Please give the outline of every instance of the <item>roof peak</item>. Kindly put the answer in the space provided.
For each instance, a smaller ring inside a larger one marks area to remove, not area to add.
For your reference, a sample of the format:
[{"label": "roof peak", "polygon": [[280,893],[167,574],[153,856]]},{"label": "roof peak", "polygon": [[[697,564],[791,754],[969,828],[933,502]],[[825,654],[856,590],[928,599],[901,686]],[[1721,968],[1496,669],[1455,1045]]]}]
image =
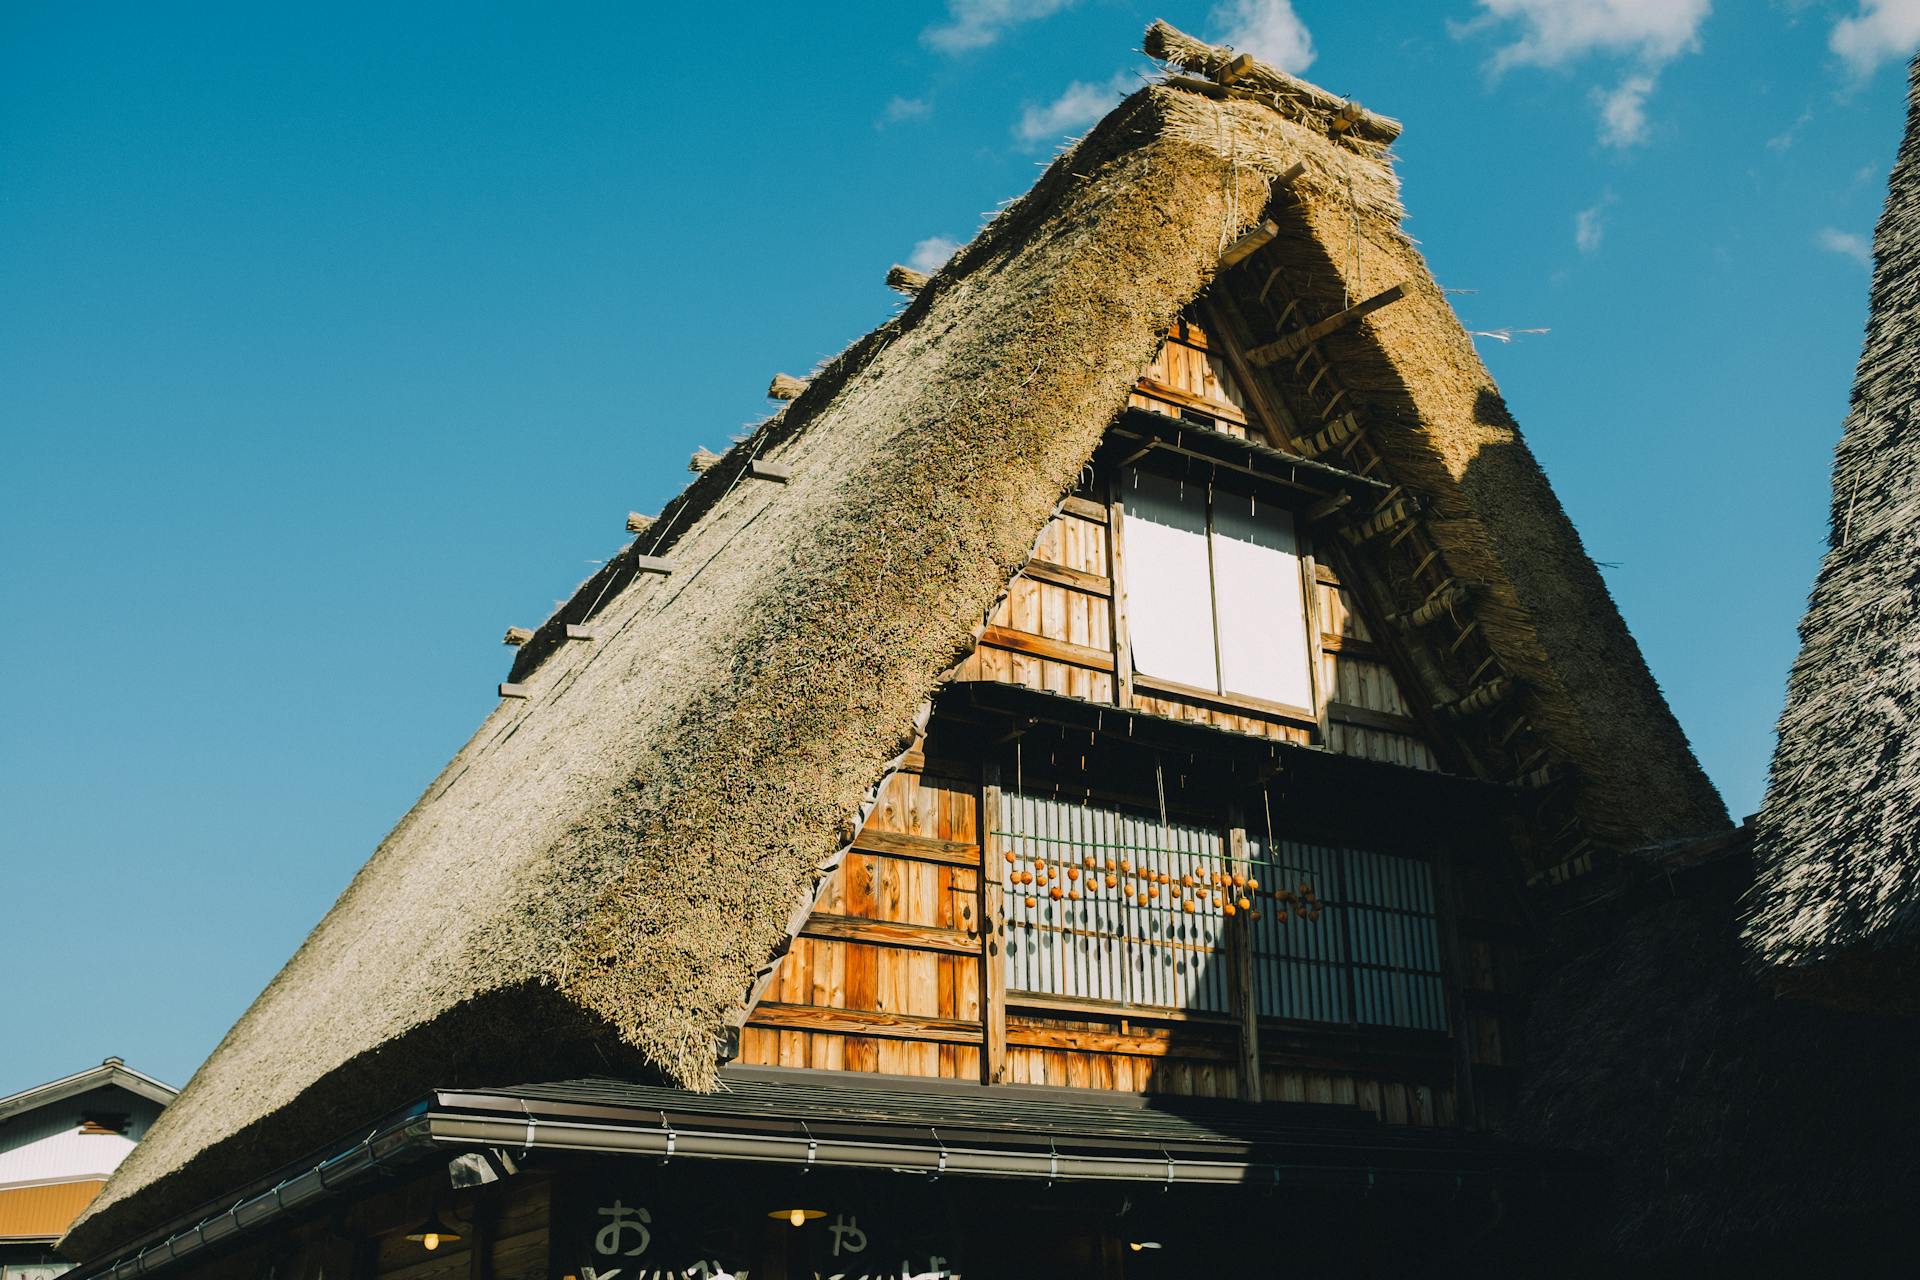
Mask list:
[{"label": "roof peak", "polygon": [[1165,21],[1156,19],[1144,33],[1143,50],[1151,57],[1206,79],[1194,81],[1174,76],[1169,83],[1213,96],[1233,96],[1261,102],[1285,117],[1327,133],[1337,141],[1371,149],[1386,148],[1402,133],[1400,121],[1376,113],[1226,45],[1213,45],[1182,32]]}]

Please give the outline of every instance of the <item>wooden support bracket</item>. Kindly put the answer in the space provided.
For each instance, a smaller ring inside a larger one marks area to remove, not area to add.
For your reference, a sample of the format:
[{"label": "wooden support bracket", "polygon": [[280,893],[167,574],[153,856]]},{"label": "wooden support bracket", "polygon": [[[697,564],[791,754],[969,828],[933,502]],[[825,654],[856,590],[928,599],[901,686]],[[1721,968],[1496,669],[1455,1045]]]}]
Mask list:
[{"label": "wooden support bracket", "polygon": [[1519,689],[1519,683],[1510,676],[1502,675],[1482,684],[1453,703],[1436,706],[1435,710],[1454,719],[1461,719],[1493,707],[1513,696]]},{"label": "wooden support bracket", "polygon": [[645,555],[639,555],[634,558],[634,568],[637,573],[649,573],[667,575],[673,572],[677,566],[672,557]]},{"label": "wooden support bracket", "polygon": [[534,631],[521,627],[508,627],[503,638],[503,643],[516,648],[524,645],[534,638]]},{"label": "wooden support bracket", "polygon": [[590,642],[597,639],[597,632],[594,628],[578,624],[566,624],[565,629],[565,639],[569,641],[585,641]]},{"label": "wooden support bracket", "polygon": [[1351,542],[1357,544],[1391,530],[1413,518],[1416,508],[1412,499],[1399,498],[1383,506],[1358,525],[1346,528],[1342,531]]},{"label": "wooden support bracket", "polygon": [[1444,616],[1450,616],[1454,610],[1465,606],[1471,598],[1471,588],[1455,579],[1451,579],[1433,593],[1419,606],[1408,612],[1392,614],[1389,620],[1405,631],[1423,626]]},{"label": "wooden support bracket", "polygon": [[756,458],[749,461],[747,469],[748,476],[783,484],[788,483],[792,476],[791,468],[787,465],[768,462]]},{"label": "wooden support bracket", "polygon": [[498,687],[498,696],[503,699],[525,699],[531,697],[531,691],[526,685],[514,683],[501,683]]},{"label": "wooden support bracket", "polygon": [[1254,348],[1246,353],[1246,360],[1257,366],[1268,366],[1298,353],[1330,334],[1388,305],[1404,296],[1404,285],[1396,284],[1378,294],[1331,316],[1290,333],[1275,341]]}]

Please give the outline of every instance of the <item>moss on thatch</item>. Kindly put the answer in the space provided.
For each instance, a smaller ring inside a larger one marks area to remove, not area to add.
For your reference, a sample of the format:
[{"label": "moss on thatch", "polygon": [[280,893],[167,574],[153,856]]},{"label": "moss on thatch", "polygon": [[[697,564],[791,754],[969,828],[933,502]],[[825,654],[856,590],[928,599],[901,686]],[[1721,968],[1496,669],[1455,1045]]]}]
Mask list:
[{"label": "moss on thatch", "polygon": [[[1587,690],[1565,720],[1571,742],[1585,713],[1655,724],[1648,768],[1698,772],[1644,672],[1613,687],[1606,670],[1639,658],[1528,458],[1510,491],[1473,441],[1525,458],[1511,423],[1471,417],[1492,386],[1399,224],[1397,187],[1375,130],[1332,127],[1327,96],[1197,92],[1154,86],[1133,95],[934,276],[901,314],[821,368],[788,406],[710,467],[518,653],[513,676],[532,696],[501,705],[399,824],[290,962],[243,1017],[74,1230],[71,1247],[91,1255],[426,1089],[525,1080],[530,1056],[558,1070],[588,1054],[698,1088],[713,1082],[717,1039],[843,843],[845,833],[1097,443],[1170,324],[1208,285],[1222,249],[1263,214],[1278,217],[1319,261],[1361,221],[1370,256],[1383,252],[1423,301],[1356,334],[1390,370],[1376,390],[1437,421],[1410,458],[1453,523],[1470,524],[1480,503],[1511,527],[1457,543],[1515,586],[1507,607],[1569,684]],[[1711,808],[1685,784],[1678,802],[1651,788],[1645,825],[1685,833]],[[791,468],[786,485],[740,483],[753,457]],[[1300,160],[1307,165],[1281,210],[1268,208],[1273,178]],[[595,645],[561,645],[565,625],[592,619]]]},{"label": "moss on thatch", "polygon": [[1756,827],[1759,873],[1746,937],[1759,958],[1804,988],[1836,1000],[1920,1008],[1920,836],[1920,499],[1920,427],[1914,419],[1920,393],[1920,61],[1911,70],[1907,127],[1876,233],[1870,319],[1845,427],[1835,458],[1829,542],[1800,631],[1802,646],[1792,669],[1767,791]]}]

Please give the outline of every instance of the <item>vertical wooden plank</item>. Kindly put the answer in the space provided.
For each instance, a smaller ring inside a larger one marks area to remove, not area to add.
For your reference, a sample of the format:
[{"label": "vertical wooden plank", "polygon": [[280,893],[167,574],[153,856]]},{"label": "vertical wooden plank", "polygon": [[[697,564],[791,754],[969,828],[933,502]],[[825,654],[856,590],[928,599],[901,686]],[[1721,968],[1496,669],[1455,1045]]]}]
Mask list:
[{"label": "vertical wooden plank", "polygon": [[[1316,560],[1303,532],[1296,527],[1296,540],[1302,551],[1300,558],[1303,598],[1307,613],[1306,626],[1311,651],[1318,659],[1326,622],[1320,612],[1320,595],[1317,585]],[[1309,661],[1309,671],[1312,708],[1317,724],[1316,743],[1326,745],[1329,735],[1329,692],[1323,685],[1324,674],[1321,661]]]},{"label": "vertical wooden plank", "polygon": [[1116,471],[1108,476],[1109,502],[1108,534],[1112,588],[1112,623],[1115,666],[1115,704],[1125,709],[1133,705],[1132,666],[1126,602],[1122,487],[1123,475]]},{"label": "vertical wooden plank", "polygon": [[[1232,968],[1231,1004],[1239,1022],[1239,1094],[1244,1101],[1261,1101],[1261,1077],[1258,1022],[1258,1006],[1254,986],[1254,961],[1250,923],[1244,915],[1236,915],[1230,923],[1228,935]],[[1253,874],[1248,852],[1245,828],[1236,826],[1229,833],[1229,853],[1233,873],[1244,876]]]},{"label": "vertical wooden plank", "polygon": [[997,769],[990,769],[988,783],[982,788],[979,827],[984,864],[980,879],[982,893],[980,1011],[984,1025],[981,1077],[984,1084],[1003,1083],[1006,1071],[1006,973],[1004,957],[1006,942],[1004,896],[999,869],[1003,859],[998,832],[1003,830],[1001,789],[997,784]]}]

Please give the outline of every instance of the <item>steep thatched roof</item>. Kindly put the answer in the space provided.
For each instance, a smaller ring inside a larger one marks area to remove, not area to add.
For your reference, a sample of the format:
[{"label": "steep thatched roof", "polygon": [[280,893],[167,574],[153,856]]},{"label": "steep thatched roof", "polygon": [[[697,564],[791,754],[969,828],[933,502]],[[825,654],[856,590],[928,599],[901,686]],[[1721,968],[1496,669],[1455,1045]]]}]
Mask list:
[{"label": "steep thatched roof", "polygon": [[[297,953],[226,1038],[74,1231],[70,1247],[90,1255],[425,1089],[619,1066],[702,1088],[714,1078],[716,1041],[860,810],[1083,466],[1171,323],[1214,276],[1222,248],[1265,213],[1337,291],[1389,273],[1413,290],[1409,302],[1341,338],[1373,376],[1356,397],[1378,396],[1400,426],[1398,448],[1488,590],[1503,636],[1567,709],[1548,720],[1604,798],[1646,785],[1628,826],[1634,838],[1680,835],[1725,822],[1623,626],[1450,310],[1405,235],[1380,120],[1261,68],[1248,89],[1221,93],[1155,85],[1132,95],[920,291],[907,309],[819,372],[786,408],[700,478],[522,649],[513,676],[528,696],[504,701],[391,834]],[[1593,715],[1646,730],[1630,751],[1584,721]],[[790,467],[788,484],[754,480],[750,459]],[[1306,170],[1271,208],[1272,180],[1298,161]],[[594,639],[563,643],[567,625],[591,620]]]},{"label": "steep thatched roof", "polygon": [[1842,438],[1836,450],[1828,547],[1800,630],[1802,646],[1792,670],[1767,792],[1757,825],[1758,876],[1746,938],[1760,957],[1796,981],[1837,998],[1920,1006],[1920,965],[1920,717],[1920,423],[1914,412],[1920,401],[1920,66],[1910,67],[1908,123],[1876,234],[1870,320]]},{"label": "steep thatched roof", "polygon": [[1888,1257],[1905,1257],[1911,1206],[1920,1195],[1920,1095],[1911,1086],[1912,1064],[1920,1058],[1920,1024],[1777,997],[1765,975],[1756,973],[1741,944],[1739,903],[1752,881],[1747,842],[1720,838],[1700,861],[1677,849],[1669,873],[1651,877],[1637,897],[1611,903],[1598,926],[1606,935],[1554,970],[1535,995],[1526,1033],[1529,1054],[1511,1138],[1593,1153],[1609,1160],[1613,1187],[1602,1226],[1610,1252],[1666,1260],[1674,1274],[1699,1275],[1687,1258],[1712,1257],[1714,1274],[1882,1274]]}]

